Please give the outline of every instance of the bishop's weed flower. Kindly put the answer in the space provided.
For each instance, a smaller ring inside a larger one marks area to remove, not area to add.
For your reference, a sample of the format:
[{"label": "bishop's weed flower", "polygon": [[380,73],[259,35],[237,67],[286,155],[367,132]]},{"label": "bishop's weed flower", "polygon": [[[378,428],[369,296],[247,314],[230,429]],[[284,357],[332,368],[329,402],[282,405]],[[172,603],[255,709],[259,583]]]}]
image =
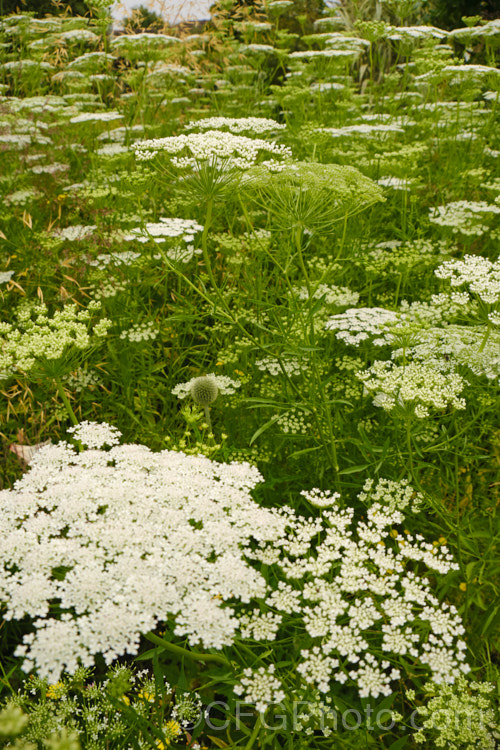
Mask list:
[{"label": "bishop's weed flower", "polygon": [[387,411],[392,411],[397,408],[409,411],[419,418],[429,417],[430,410],[442,411],[450,407],[457,409],[465,409],[465,400],[459,396],[466,384],[461,376],[455,373],[442,373],[426,363],[411,362],[405,365],[396,365],[392,362],[376,361],[370,368],[355,375],[363,382],[366,391],[374,396],[373,404]]},{"label": "bishop's weed flower", "polygon": [[[26,670],[37,669],[40,675],[56,683],[62,669],[72,673],[80,663],[90,667],[95,654],[102,653],[108,664],[122,653],[137,653],[140,634],[154,628],[158,621],[176,618],[175,634],[188,637],[189,643],[219,648],[231,644],[238,622],[231,607],[221,607],[224,600],[232,597],[247,602],[266,595],[266,583],[260,574],[244,559],[244,548],[251,538],[264,542],[282,534],[285,520],[256,505],[248,493],[261,479],[259,472],[248,464],[217,464],[204,457],[168,451],[153,453],[141,445],[116,445],[117,433],[111,426],[79,424],[74,436],[91,447],[79,452],[63,442],[40,449],[14,491],[1,491],[0,521],[4,536],[0,564],[0,586],[8,620],[31,616],[34,627],[17,650]],[[59,600],[59,616],[52,616],[51,602]],[[111,450],[101,450],[102,443],[112,444]],[[66,572],[54,577],[54,570]]]},{"label": "bishop's weed flower", "polygon": [[28,373],[38,368],[46,369],[52,364],[60,362],[67,353],[73,350],[81,351],[89,348],[95,341],[106,336],[108,328],[113,324],[109,319],[102,318],[93,324],[91,320],[93,314],[99,311],[100,303],[92,300],[86,308],[79,310],[75,304],[69,304],[50,315],[46,304],[38,302],[21,304],[14,312],[15,323],[0,322],[0,370],[5,378],[16,372]]},{"label": "bishop's weed flower", "polygon": [[[91,666],[95,655],[101,652],[108,663],[123,653],[137,653],[140,635],[166,620],[174,622],[174,634],[209,648],[231,647],[236,636],[269,643],[279,637],[290,616],[301,633],[302,652],[296,668],[296,679],[326,692],[336,683],[356,686],[361,697],[388,695],[403,669],[430,672],[435,683],[450,683],[469,669],[464,660],[463,626],[456,609],[436,598],[427,571],[435,577],[458,569],[445,545],[438,546],[397,529],[405,518],[401,512],[374,501],[363,518],[355,522],[353,509],[341,509],[338,494],[304,490],[304,497],[320,507],[320,517],[300,516],[290,507],[271,509],[259,507],[249,494],[262,477],[250,464],[217,464],[204,457],[165,451],[154,453],[142,445],[116,445],[118,431],[108,425],[78,425],[74,436],[90,447],[78,452],[64,442],[39,449],[27,472],[12,490],[0,491],[0,521],[4,534],[0,557],[0,586],[8,620],[31,617],[33,628],[16,650],[25,670],[34,670],[54,684],[62,672]],[[281,675],[262,665],[255,670],[247,668],[237,690],[262,707],[283,697]],[[269,584],[253,564],[273,566]],[[58,601],[57,615],[51,608]]]},{"label": "bishop's weed flower", "polygon": [[380,187],[370,179],[354,168],[340,165],[303,162],[296,162],[284,165],[274,174],[269,172],[265,165],[256,167],[245,175],[243,184],[251,197],[253,195],[258,204],[273,214],[273,226],[281,230],[288,230],[298,228],[320,234],[329,234],[338,222],[361,211],[376,202],[385,200]]}]

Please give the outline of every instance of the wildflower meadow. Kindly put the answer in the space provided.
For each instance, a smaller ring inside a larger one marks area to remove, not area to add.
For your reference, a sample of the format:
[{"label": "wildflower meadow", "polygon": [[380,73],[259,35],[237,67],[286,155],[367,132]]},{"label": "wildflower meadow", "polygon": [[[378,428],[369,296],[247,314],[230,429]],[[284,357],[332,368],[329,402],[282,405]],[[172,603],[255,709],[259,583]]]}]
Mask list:
[{"label": "wildflower meadow", "polygon": [[488,13],[446,24],[438,0],[338,0],[327,5],[309,0],[217,0],[205,24],[113,30],[108,0],[87,0],[80,16],[56,1],[52,15],[23,10],[0,14],[0,746],[17,750],[234,750],[493,749],[500,747],[500,19]]}]

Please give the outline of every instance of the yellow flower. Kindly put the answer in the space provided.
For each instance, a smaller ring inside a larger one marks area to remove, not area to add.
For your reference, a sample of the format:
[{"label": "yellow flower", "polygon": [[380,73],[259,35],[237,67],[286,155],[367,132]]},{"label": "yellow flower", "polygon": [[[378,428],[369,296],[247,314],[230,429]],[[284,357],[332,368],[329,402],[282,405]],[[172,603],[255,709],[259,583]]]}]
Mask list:
[{"label": "yellow flower", "polygon": [[447,539],[445,537],[441,536],[438,541],[440,545],[446,545],[447,543]]},{"label": "yellow flower", "polygon": [[164,726],[163,730],[166,736],[169,740],[174,738],[178,736],[181,732],[181,727],[179,723],[175,720],[171,720]]},{"label": "yellow flower", "polygon": [[467,583],[465,582],[463,582],[459,584],[459,586],[460,590],[464,592],[467,590]]},{"label": "yellow flower", "polygon": [[49,699],[58,700],[64,695],[65,691],[65,685],[60,681],[55,684],[49,686],[46,692],[46,697]]},{"label": "yellow flower", "polygon": [[138,697],[143,699],[143,700],[147,702],[152,703],[154,702],[155,698],[154,694],[144,691],[140,690],[138,694]]},{"label": "yellow flower", "polygon": [[170,744],[172,739],[174,739],[182,732],[181,727],[179,723],[174,720],[169,720],[165,726],[164,724],[163,730],[165,737],[164,741],[158,739],[157,743],[158,750],[166,750]]}]

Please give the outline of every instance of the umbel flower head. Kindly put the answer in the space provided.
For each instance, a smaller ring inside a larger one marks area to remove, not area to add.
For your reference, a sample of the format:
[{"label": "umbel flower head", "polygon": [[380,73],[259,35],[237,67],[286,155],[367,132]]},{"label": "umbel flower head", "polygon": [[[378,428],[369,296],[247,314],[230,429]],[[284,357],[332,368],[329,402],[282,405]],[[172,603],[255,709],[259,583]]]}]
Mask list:
[{"label": "umbel flower head", "polygon": [[281,230],[300,228],[321,234],[327,234],[334,230],[336,223],[363,210],[375,202],[385,200],[380,187],[370,179],[354,168],[340,165],[303,162],[297,162],[289,164],[285,164],[271,173],[265,164],[256,167],[248,172],[244,179],[244,185],[260,206],[272,213],[274,226]]},{"label": "umbel flower head", "polygon": [[[266,581],[245,558],[245,550],[250,541],[265,542],[283,535],[286,521],[267,509],[261,508],[254,502],[249,492],[262,478],[256,468],[244,463],[219,464],[201,456],[189,456],[170,450],[153,453],[144,445],[117,445],[119,431],[107,424],[83,423],[74,431],[75,438],[90,447],[81,451],[64,442],[40,449],[14,490],[0,491],[0,525],[3,541],[0,553],[0,589],[6,619],[32,618],[33,628],[16,651],[27,671],[34,669],[54,683],[62,671],[73,672],[79,665],[92,666],[94,655],[101,652],[108,664],[124,653],[137,653],[140,635],[173,617],[176,635],[188,637],[189,643],[218,648],[231,643],[238,624],[234,610],[225,600],[249,601],[266,596]],[[54,616],[50,605],[57,600],[59,613]],[[65,570],[64,575],[53,576],[55,570]]]}]

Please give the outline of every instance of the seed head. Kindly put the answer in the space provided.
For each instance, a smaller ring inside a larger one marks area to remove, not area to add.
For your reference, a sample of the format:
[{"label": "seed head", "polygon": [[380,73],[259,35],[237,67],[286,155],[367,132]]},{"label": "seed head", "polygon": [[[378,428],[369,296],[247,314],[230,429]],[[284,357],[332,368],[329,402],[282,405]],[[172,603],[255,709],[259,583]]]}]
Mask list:
[{"label": "seed head", "polygon": [[215,401],[218,395],[219,389],[215,379],[210,376],[202,376],[193,380],[193,381],[190,387],[190,393],[195,403],[203,406],[207,406]]}]

